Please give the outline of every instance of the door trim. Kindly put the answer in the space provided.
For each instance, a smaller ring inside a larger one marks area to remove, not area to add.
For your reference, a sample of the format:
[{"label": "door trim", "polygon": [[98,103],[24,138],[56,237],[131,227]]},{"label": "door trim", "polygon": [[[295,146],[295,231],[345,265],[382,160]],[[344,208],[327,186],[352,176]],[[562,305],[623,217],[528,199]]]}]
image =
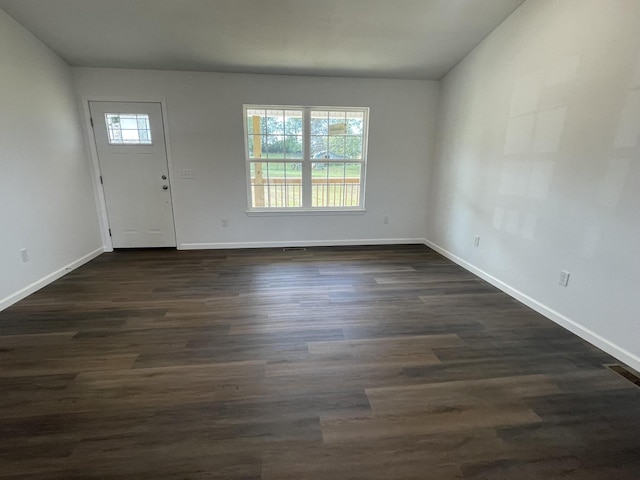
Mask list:
[{"label": "door trim", "polygon": [[176,227],[176,213],[174,189],[175,185],[173,164],[168,129],[166,98],[148,97],[116,97],[94,96],[82,96],[81,100],[84,117],[84,128],[88,141],[87,143],[91,160],[91,174],[95,200],[98,213],[99,225],[104,251],[111,253],[114,249],[109,230],[110,226],[107,211],[105,194],[100,179],[101,173],[94,130],[91,124],[91,115],[89,102],[110,102],[157,103],[161,104],[162,122],[164,132],[166,156],[170,185],[172,185],[171,202],[176,245],[180,245],[178,231]]}]

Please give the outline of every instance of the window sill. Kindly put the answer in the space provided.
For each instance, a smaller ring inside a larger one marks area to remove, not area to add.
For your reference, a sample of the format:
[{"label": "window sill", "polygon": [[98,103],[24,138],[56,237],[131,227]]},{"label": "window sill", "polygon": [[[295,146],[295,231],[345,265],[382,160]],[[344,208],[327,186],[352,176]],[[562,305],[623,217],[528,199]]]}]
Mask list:
[{"label": "window sill", "polygon": [[323,216],[346,215],[361,215],[366,214],[366,209],[331,209],[315,210],[304,209],[288,210],[270,209],[268,210],[249,210],[246,212],[247,216],[254,216],[258,217],[263,216]]}]

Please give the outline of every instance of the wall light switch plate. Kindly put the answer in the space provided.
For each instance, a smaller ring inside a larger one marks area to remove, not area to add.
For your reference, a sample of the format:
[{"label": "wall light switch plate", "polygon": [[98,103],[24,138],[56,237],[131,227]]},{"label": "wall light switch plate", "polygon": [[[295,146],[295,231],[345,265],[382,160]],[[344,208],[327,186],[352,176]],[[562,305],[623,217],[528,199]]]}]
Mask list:
[{"label": "wall light switch plate", "polygon": [[558,282],[561,285],[566,287],[568,284],[570,273],[566,271],[562,271],[561,270],[560,275]]}]

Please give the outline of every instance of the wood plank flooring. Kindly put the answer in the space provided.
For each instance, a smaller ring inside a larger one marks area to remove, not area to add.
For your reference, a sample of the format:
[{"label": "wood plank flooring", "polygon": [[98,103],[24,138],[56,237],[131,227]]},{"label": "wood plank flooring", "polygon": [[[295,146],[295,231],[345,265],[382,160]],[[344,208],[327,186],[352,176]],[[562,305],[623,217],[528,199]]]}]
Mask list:
[{"label": "wood plank flooring", "polygon": [[208,251],[121,251],[104,255],[0,313],[0,477],[7,480],[98,479],[182,480],[187,479],[263,480],[428,479],[565,479],[569,480],[640,479],[640,388],[604,366],[615,360],[423,246],[315,248],[285,252],[280,249]]}]

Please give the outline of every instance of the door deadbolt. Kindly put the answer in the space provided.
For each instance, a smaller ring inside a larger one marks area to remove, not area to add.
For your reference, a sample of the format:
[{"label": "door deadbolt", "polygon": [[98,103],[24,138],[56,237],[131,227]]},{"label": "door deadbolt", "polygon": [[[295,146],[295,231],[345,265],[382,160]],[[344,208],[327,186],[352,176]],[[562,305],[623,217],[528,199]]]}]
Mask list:
[{"label": "door deadbolt", "polygon": [[167,176],[166,175],[162,175],[161,178],[162,180],[166,180],[167,178]]}]

